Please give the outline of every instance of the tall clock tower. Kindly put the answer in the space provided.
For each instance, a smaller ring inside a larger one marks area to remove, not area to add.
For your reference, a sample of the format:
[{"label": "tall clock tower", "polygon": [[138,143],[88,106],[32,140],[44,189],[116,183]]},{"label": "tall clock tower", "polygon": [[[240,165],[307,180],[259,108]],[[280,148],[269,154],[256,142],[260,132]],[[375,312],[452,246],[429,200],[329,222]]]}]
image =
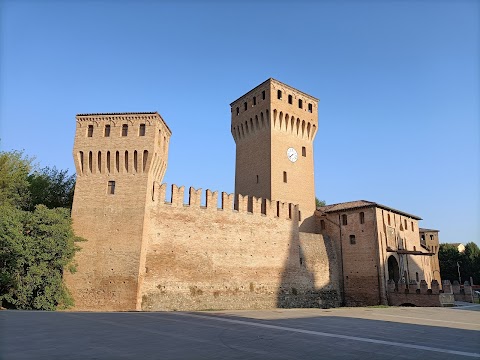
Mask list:
[{"label": "tall clock tower", "polygon": [[231,103],[231,129],[236,145],[235,194],[248,195],[298,204],[301,212],[301,223],[314,215],[315,207],[313,143],[318,127],[318,99],[274,79],[270,78]]}]

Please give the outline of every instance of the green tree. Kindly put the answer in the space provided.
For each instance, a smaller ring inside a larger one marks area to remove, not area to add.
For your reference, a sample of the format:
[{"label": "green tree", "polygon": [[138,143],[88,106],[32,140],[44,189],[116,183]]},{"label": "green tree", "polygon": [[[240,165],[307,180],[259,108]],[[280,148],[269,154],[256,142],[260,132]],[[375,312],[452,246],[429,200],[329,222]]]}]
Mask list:
[{"label": "green tree", "polygon": [[457,262],[462,264],[462,254],[458,251],[457,247],[450,244],[440,244],[439,249],[438,255],[439,259],[440,271],[442,280],[449,280],[452,282],[456,280],[459,281]]},{"label": "green tree", "polygon": [[32,163],[33,159],[24,156],[22,152],[15,151],[11,152],[0,152],[0,204],[10,204],[20,208],[27,206],[29,202],[29,190],[28,175],[32,168]]},{"label": "green tree", "polygon": [[326,204],[327,203],[323,200],[319,200],[316,196],[315,201],[317,209],[319,207],[325,206]]},{"label": "green tree", "polygon": [[480,284],[480,250],[476,244],[472,242],[470,242],[465,245],[465,250],[462,257],[463,266],[461,268],[461,272],[463,269],[463,281],[469,281],[472,276],[474,284]]},{"label": "green tree", "polygon": [[[35,179],[30,184],[29,172],[32,168],[30,159],[24,157],[21,152],[1,152],[0,157],[0,302],[7,308],[53,310],[58,307],[66,307],[72,304],[72,300],[63,282],[63,269],[74,270],[72,259],[77,248],[74,242],[81,240],[74,235],[71,224],[70,209],[61,207],[50,209],[43,205],[36,205],[33,209],[31,204],[34,198],[30,192],[31,184],[34,183],[40,193],[43,184],[60,183],[69,183],[66,173],[55,170],[51,172],[46,172],[47,181],[43,183],[37,179],[41,175],[35,175]],[[52,189],[47,186],[46,193]],[[49,205],[54,206],[53,200]],[[32,207],[32,211],[25,211]]]},{"label": "green tree", "polygon": [[33,210],[36,205],[42,204],[46,206],[50,209],[60,207],[71,209],[75,183],[75,175],[68,175],[68,170],[59,170],[55,168],[45,167],[34,172],[28,176],[29,189],[31,195],[28,210]]}]

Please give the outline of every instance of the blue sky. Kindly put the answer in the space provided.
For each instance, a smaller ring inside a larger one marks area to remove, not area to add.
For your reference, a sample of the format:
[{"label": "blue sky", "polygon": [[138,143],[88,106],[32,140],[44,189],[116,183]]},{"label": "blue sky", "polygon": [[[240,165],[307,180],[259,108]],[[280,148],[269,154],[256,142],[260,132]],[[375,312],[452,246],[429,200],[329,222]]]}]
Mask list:
[{"label": "blue sky", "polygon": [[229,192],[234,191],[235,145],[230,133],[230,102],[271,76],[319,99],[319,129],[315,143],[315,176],[317,197],[331,203],[366,199],[421,216],[423,227],[439,229],[441,242],[480,242],[479,120],[480,6],[478,1],[307,1],[301,2],[246,1],[119,1],[4,1],[0,2],[0,146],[2,150],[23,149],[41,164],[74,171],[72,153],[76,113],[97,112],[159,111],[172,130],[169,163],[164,182]]}]

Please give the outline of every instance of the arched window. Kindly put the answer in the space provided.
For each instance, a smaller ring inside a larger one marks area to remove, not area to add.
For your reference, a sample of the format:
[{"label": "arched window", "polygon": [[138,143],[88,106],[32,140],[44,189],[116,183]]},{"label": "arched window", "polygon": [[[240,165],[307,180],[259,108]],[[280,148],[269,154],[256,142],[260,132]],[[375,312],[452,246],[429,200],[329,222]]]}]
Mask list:
[{"label": "arched window", "polygon": [[120,163],[119,155],[119,151],[116,151],[116,157],[115,161],[116,167],[115,165],[116,169],[117,174],[119,171],[119,161]]},{"label": "arched window", "polygon": [[138,154],[136,150],[134,152],[134,172],[137,172],[138,168]]},{"label": "arched window", "polygon": [[89,166],[89,170],[91,174],[92,172],[92,165],[93,167],[92,163],[93,161],[92,156],[93,158],[92,153],[90,150],[89,155],[89,160],[88,158]]},{"label": "arched window", "polygon": [[125,151],[125,162],[124,164],[125,168],[125,172],[129,173],[128,172],[129,170],[128,159],[129,161],[128,156],[128,151]]},{"label": "arched window", "polygon": [[79,160],[80,170],[83,175],[84,167],[84,156],[83,151],[80,151],[79,154]]},{"label": "arched window", "polygon": [[101,152],[99,150],[98,154],[98,158],[97,165],[99,174],[100,173],[102,172],[102,166],[101,162],[102,162],[101,156]]}]

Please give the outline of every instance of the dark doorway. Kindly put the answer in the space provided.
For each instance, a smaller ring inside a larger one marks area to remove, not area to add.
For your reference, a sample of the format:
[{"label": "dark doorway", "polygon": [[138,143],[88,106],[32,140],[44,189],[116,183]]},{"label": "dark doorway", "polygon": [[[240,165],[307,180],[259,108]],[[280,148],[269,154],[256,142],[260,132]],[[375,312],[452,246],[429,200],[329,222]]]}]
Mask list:
[{"label": "dark doorway", "polygon": [[388,259],[388,274],[389,280],[394,280],[397,284],[400,279],[399,272],[399,268],[398,263],[396,259],[392,254]]}]

